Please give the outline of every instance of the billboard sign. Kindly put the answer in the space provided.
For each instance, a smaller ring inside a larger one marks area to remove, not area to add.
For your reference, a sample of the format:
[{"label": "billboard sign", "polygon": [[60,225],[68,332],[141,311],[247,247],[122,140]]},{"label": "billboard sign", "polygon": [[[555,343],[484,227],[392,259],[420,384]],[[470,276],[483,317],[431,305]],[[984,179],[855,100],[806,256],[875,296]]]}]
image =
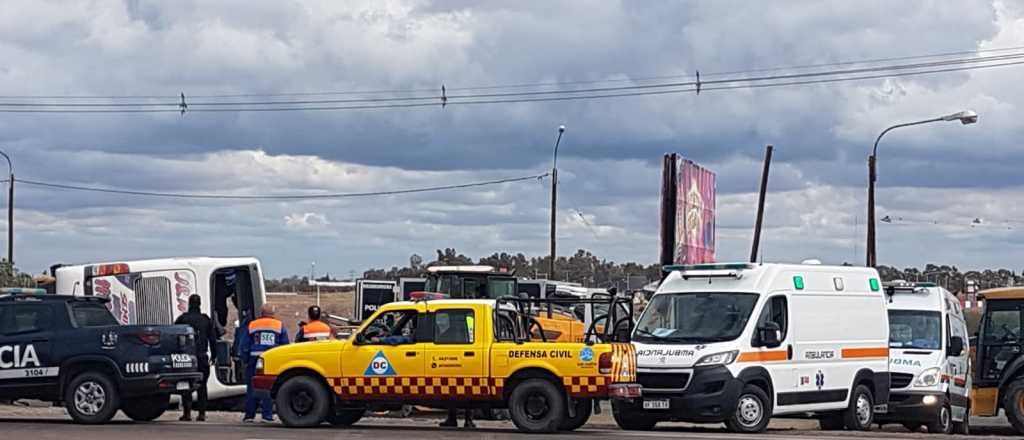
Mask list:
[{"label": "billboard sign", "polygon": [[716,177],[714,173],[688,160],[682,159],[678,169],[678,178],[676,228],[677,239],[676,243],[675,260],[676,264],[692,264],[711,263],[715,261],[715,233]]}]

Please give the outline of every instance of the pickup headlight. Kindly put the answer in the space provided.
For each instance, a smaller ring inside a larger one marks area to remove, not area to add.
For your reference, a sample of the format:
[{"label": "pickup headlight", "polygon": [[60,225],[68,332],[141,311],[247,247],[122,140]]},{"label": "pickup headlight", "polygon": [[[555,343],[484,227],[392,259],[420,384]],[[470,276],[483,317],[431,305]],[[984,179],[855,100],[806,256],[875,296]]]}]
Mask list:
[{"label": "pickup headlight", "polygon": [[699,359],[694,365],[695,367],[717,365],[728,365],[734,362],[739,352],[738,350],[732,350],[734,351],[723,352],[707,355]]},{"label": "pickup headlight", "polygon": [[916,387],[932,387],[940,383],[940,369],[937,367],[933,367],[923,371],[918,377],[914,385]]}]

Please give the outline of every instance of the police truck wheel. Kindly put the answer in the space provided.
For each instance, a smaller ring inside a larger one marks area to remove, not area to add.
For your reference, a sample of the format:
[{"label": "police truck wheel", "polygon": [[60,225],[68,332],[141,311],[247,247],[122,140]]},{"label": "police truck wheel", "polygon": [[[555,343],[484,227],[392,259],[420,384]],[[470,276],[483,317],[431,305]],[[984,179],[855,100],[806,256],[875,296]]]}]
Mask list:
[{"label": "police truck wheel", "polygon": [[929,433],[948,434],[953,434],[953,425],[950,407],[948,403],[944,403],[942,407],[939,410],[938,418],[926,426]]},{"label": "police truck wheel", "polygon": [[353,425],[361,419],[365,413],[365,409],[360,408],[358,409],[338,409],[328,415],[327,420],[332,426],[347,427]]},{"label": "police truck wheel", "polygon": [[162,394],[160,395],[150,396],[125,400],[121,408],[122,412],[134,421],[141,422],[147,422],[152,421],[160,417],[169,408],[170,396]]},{"label": "police truck wheel", "polygon": [[752,385],[746,385],[743,390],[739,398],[733,415],[724,421],[727,427],[730,431],[740,433],[758,433],[765,430],[770,420],[771,410],[767,394],[759,387]]},{"label": "police truck wheel", "polygon": [[117,388],[114,384],[106,375],[96,372],[86,372],[76,376],[69,382],[65,392],[65,407],[69,414],[75,422],[85,424],[98,424],[108,422],[116,413],[120,406],[120,400]]},{"label": "police truck wheel", "polygon": [[638,410],[633,410],[626,405],[613,402],[612,406],[613,417],[619,427],[624,430],[641,431],[650,431],[656,426],[658,420]]},{"label": "police truck wheel", "polygon": [[311,427],[319,425],[326,420],[331,408],[331,399],[324,385],[319,381],[309,376],[296,376],[286,380],[281,386],[277,393],[276,402],[277,412],[284,425],[291,427]]},{"label": "police truck wheel", "polygon": [[564,431],[572,431],[584,426],[591,416],[593,409],[593,401],[590,399],[571,399],[569,404],[574,406],[575,417],[569,417],[567,411],[565,420],[559,425],[559,430]]},{"label": "police truck wheel", "polygon": [[555,386],[552,382],[542,379],[528,379],[515,386],[510,396],[508,404],[512,421],[520,431],[531,433],[552,433],[557,431],[566,418],[566,404],[563,390]]},{"label": "police truck wheel", "polygon": [[1021,433],[1024,433],[1024,377],[1016,379],[1007,386],[1004,393],[999,393],[1004,396],[1003,407],[1007,415],[1007,418],[1016,430]]},{"label": "police truck wheel", "polygon": [[870,430],[874,419],[874,404],[873,395],[868,387],[864,385],[857,385],[854,389],[849,408],[844,413],[844,423],[847,429],[851,430],[866,431]]}]

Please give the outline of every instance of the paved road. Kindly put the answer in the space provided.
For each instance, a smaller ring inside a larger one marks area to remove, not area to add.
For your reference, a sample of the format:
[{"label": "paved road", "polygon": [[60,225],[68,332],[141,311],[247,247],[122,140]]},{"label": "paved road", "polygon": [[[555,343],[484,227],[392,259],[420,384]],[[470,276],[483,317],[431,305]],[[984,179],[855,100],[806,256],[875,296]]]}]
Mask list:
[{"label": "paved road", "polygon": [[[291,429],[275,424],[244,425],[228,421],[217,421],[200,424],[169,421],[145,424],[120,421],[104,426],[81,426],[72,424],[62,417],[33,418],[0,417],[0,432],[4,438],[43,440],[155,440],[160,439],[215,440],[283,440],[370,439],[374,440],[401,439],[428,440],[553,438],[557,436],[526,436],[517,432],[508,422],[480,422],[481,428],[476,430],[455,430],[436,428],[436,420],[421,420],[369,419],[349,429],[322,428],[313,430]],[[718,428],[680,427],[672,426],[652,432],[625,432],[598,424],[570,434],[557,434],[560,439],[585,438],[589,440],[620,440],[624,437],[650,439],[728,439],[806,440],[810,439],[847,440],[851,437],[862,439],[955,439],[968,437],[940,436],[895,431],[864,433],[828,433],[810,430],[772,430],[762,435],[740,435],[728,433]],[[988,427],[982,435],[969,437],[988,440],[1004,438],[1021,438],[1002,427]]]}]

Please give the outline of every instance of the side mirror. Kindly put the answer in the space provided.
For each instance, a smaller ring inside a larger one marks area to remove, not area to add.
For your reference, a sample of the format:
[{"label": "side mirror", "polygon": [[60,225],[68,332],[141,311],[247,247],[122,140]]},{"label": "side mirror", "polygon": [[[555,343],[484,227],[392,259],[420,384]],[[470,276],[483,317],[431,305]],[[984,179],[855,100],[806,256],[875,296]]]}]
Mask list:
[{"label": "side mirror", "polygon": [[767,322],[757,329],[758,345],[768,348],[774,348],[781,345],[781,327],[776,322]]},{"label": "side mirror", "polygon": [[958,336],[951,337],[949,345],[947,349],[947,356],[959,356],[963,353],[964,349],[964,341],[962,337]]},{"label": "side mirror", "polygon": [[355,336],[354,341],[354,345],[362,345],[366,343],[365,337],[363,333],[357,333]]}]

